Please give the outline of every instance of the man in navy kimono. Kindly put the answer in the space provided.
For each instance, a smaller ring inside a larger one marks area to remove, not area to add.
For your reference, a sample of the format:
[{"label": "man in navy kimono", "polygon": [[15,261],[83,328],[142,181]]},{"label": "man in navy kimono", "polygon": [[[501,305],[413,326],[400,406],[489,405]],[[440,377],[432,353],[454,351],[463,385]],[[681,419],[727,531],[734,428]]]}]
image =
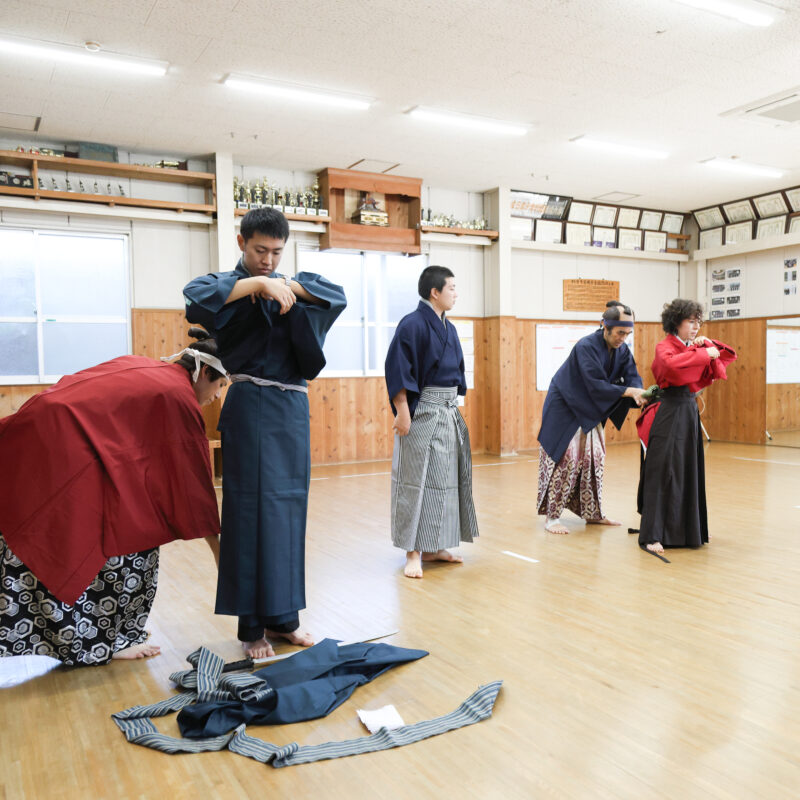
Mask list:
[{"label": "man in navy kimono", "polygon": [[608,418],[620,429],[632,405],[643,405],[641,380],[632,353],[624,342],[633,329],[633,315],[630,308],[620,303],[609,303],[603,315],[601,328],[578,341],[552,380],[544,404],[539,438],[540,447],[537,513],[546,516],[545,529],[553,533],[566,534],[569,530],[559,521],[564,509],[569,509],[590,524],[619,525],[606,517],[601,509],[605,446],[603,426]]},{"label": "man in navy kimono", "polygon": [[256,209],[243,216],[238,242],[243,255],[233,271],[207,275],[191,281],[184,289],[187,319],[203,325],[217,340],[219,357],[232,377],[219,422],[224,468],[224,482],[216,613],[239,616],[238,636],[248,656],[260,659],[274,654],[267,637],[281,637],[306,647],[314,643],[311,636],[299,628],[299,610],[305,607],[305,533],[310,473],[309,411],[306,380],[314,378],[326,364],[322,349],[326,333],[347,304],[343,290],[315,273],[300,272],[293,280],[276,272],[289,234],[287,219],[275,209]]},{"label": "man in navy kimono", "polygon": [[395,432],[392,473],[391,527],[393,544],[406,552],[405,576],[412,578],[422,578],[422,561],[462,562],[446,549],[477,537],[478,531],[472,496],[471,455],[467,427],[457,407],[457,396],[467,394],[463,354],[455,327],[445,316],[455,305],[457,295],[453,273],[443,266],[428,266],[421,274],[418,285],[421,301],[416,311],[405,316],[398,325],[387,353],[385,375],[391,405],[396,417],[393,428]]}]

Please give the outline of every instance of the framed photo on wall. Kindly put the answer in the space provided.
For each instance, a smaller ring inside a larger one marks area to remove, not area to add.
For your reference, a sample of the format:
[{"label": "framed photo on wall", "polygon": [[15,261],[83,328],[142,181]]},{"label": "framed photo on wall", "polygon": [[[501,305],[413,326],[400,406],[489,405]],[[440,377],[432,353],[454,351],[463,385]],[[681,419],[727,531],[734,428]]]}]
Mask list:
[{"label": "framed photo on wall", "polygon": [[780,191],[754,198],[753,202],[760,218],[766,218],[788,213],[789,209],[782,193]]},{"label": "framed photo on wall", "polygon": [[725,245],[734,244],[745,241],[753,240],[753,221],[746,221],[725,226]]},{"label": "framed photo on wall", "polygon": [[650,230],[644,232],[644,250],[647,252],[666,252],[667,242],[667,236],[666,232],[648,231]]},{"label": "framed photo on wall", "polygon": [[592,242],[594,247],[602,247],[615,248],[617,232],[615,228],[599,227],[593,225],[592,232]]},{"label": "framed photo on wall", "polygon": [[637,228],[639,225],[639,221],[641,213],[641,209],[631,208],[620,208],[618,212],[617,222],[617,226],[621,228]]},{"label": "framed photo on wall", "polygon": [[644,231],[637,229],[626,229],[620,228],[618,232],[617,248],[621,250],[642,250],[642,238]]},{"label": "framed photo on wall", "polygon": [[641,219],[639,227],[644,230],[658,231],[660,228],[662,220],[662,213],[648,210],[644,210],[642,213]]},{"label": "framed photo on wall", "polygon": [[565,227],[565,240],[567,245],[584,246],[592,246],[592,232],[591,225],[582,223],[566,222]]},{"label": "framed photo on wall", "polygon": [[723,243],[723,234],[724,228],[722,226],[706,230],[701,230],[699,237],[699,249],[703,250],[709,248],[721,246]]},{"label": "framed photo on wall", "polygon": [[712,228],[720,227],[725,225],[725,220],[720,207],[714,206],[698,211],[693,212],[698,225],[701,230],[706,230]]},{"label": "framed photo on wall", "polygon": [[663,221],[662,220],[661,230],[669,234],[681,234],[683,225],[684,218],[684,214],[665,213]]},{"label": "framed photo on wall", "polygon": [[596,205],[595,208],[592,223],[594,226],[605,227],[614,227],[618,209],[616,206]]},{"label": "framed photo on wall", "polygon": [[550,195],[548,199],[545,209],[542,215],[542,219],[553,220],[564,220],[571,198],[560,196],[554,196]]},{"label": "framed photo on wall", "polygon": [[736,223],[755,219],[755,212],[752,204],[749,199],[739,201],[725,204],[722,206],[729,223]]},{"label": "framed photo on wall", "polygon": [[573,201],[569,207],[567,219],[570,222],[587,224],[591,222],[594,204],[585,202]]},{"label": "framed photo on wall", "polygon": [[564,224],[562,221],[548,220],[541,218],[535,221],[534,237],[534,241],[541,242],[562,244],[563,239],[563,228]]},{"label": "framed photo on wall", "polygon": [[756,239],[761,239],[770,238],[776,236],[783,235],[786,230],[787,215],[782,215],[770,218],[758,220],[756,234]]}]

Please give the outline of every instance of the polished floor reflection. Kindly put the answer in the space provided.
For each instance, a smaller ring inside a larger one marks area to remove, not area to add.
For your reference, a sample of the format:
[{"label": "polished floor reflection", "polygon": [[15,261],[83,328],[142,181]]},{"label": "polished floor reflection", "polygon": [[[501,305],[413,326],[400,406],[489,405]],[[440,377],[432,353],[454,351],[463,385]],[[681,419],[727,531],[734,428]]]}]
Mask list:
[{"label": "polished floor reflection", "polygon": [[[800,781],[800,684],[797,665],[800,636],[800,451],[713,442],[706,447],[711,544],[699,551],[671,551],[669,566],[640,551],[626,527],[639,525],[635,509],[639,454],[634,444],[608,447],[604,510],[623,523],[619,528],[586,527],[573,517],[568,536],[547,535],[535,514],[537,461],[535,452],[510,459],[476,456],[474,475],[481,539],[462,548],[463,566],[431,565],[420,582],[402,577],[403,555],[389,545],[389,463],[339,466],[313,469],[308,548],[308,609],[302,620],[316,634],[352,638],[397,629],[390,642],[430,650],[430,656],[379,677],[324,720],[248,731],[275,744],[321,742],[365,735],[355,711],[393,704],[408,723],[448,712],[479,685],[498,678],[506,681],[491,720],[402,749],[277,770],[229,753],[171,756],[128,744],[110,720],[111,712],[171,695],[169,676],[198,645],[205,644],[230,660],[238,657],[234,620],[213,616],[214,574],[212,557],[202,541],[164,546],[159,592],[149,625],[163,655],[145,662],[116,662],[104,668],[57,669],[1,691],[0,782],[8,798],[70,797],[205,798],[255,797],[498,798],[722,798],[795,798]],[[157,721],[158,730],[174,735],[178,730],[173,717]]]}]

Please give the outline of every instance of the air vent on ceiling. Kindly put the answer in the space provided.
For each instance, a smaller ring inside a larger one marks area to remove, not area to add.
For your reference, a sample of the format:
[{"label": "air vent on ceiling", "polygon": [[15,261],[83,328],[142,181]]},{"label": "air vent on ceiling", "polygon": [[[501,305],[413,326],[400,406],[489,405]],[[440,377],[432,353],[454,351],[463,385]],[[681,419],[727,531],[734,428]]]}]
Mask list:
[{"label": "air vent on ceiling", "polygon": [[346,168],[361,171],[380,173],[387,173],[397,168],[400,164],[396,162],[373,159],[360,159]]},{"label": "air vent on ceiling", "polygon": [[800,121],[800,85],[751,102],[747,104],[722,113],[721,117],[736,117],[775,127],[787,127],[795,125]]},{"label": "air vent on ceiling", "polygon": [[41,117],[4,112],[0,111],[0,128],[22,131],[37,132],[41,121]]},{"label": "air vent on ceiling", "polygon": [[626,202],[640,195],[636,194],[628,193],[618,191],[614,191],[591,198],[592,200],[614,203],[621,203]]}]

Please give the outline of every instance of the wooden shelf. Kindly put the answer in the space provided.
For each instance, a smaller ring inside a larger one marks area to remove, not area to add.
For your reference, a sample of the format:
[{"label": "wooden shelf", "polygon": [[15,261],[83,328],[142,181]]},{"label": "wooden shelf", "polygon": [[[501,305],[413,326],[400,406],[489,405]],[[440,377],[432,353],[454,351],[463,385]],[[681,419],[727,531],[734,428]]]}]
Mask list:
[{"label": "wooden shelf", "polygon": [[179,183],[210,188],[215,180],[215,174],[165,168],[161,168],[75,158],[58,157],[0,150],[0,163],[32,169],[35,163],[42,169],[143,180]]},{"label": "wooden shelf", "polygon": [[112,207],[119,206],[173,210],[179,212],[187,211],[205,213],[212,213],[216,210],[215,206],[208,204],[189,203],[180,201],[169,201],[83,193],[0,186],[0,194],[5,194],[31,197],[35,200],[48,199],[100,204]]},{"label": "wooden shelf", "polygon": [[[287,220],[291,221],[320,223],[327,224],[331,221],[329,216],[308,215],[296,214],[291,214],[283,213]],[[249,209],[242,209],[236,208],[234,211],[234,216],[241,217],[247,214]]]},{"label": "wooden shelf", "polygon": [[[73,158],[63,158],[10,151],[0,151],[0,165],[20,167],[30,170],[33,188],[26,188],[11,186],[0,186],[0,194],[5,194],[51,200],[67,200],[75,202],[100,204],[112,207],[119,206],[211,214],[216,212],[216,182],[214,174],[171,169],[165,169]],[[38,188],[40,169],[149,181],[156,181],[201,187],[205,190],[206,202],[202,203],[117,196],[43,189]]]},{"label": "wooden shelf", "polygon": [[459,236],[480,236],[495,240],[499,238],[499,232],[492,230],[481,230],[453,227],[445,227],[421,224],[419,229],[424,233],[432,233],[453,234]]},{"label": "wooden shelf", "polygon": [[[320,249],[371,250],[417,254],[421,252],[421,232],[418,226],[421,214],[421,179],[335,168],[326,168],[319,173],[320,193],[325,207],[329,210],[330,224],[320,238]],[[352,223],[349,215],[354,210],[351,205],[347,211],[347,191],[365,192],[384,195],[389,226],[371,226]]]}]

